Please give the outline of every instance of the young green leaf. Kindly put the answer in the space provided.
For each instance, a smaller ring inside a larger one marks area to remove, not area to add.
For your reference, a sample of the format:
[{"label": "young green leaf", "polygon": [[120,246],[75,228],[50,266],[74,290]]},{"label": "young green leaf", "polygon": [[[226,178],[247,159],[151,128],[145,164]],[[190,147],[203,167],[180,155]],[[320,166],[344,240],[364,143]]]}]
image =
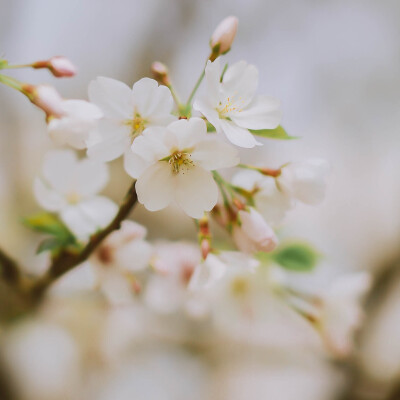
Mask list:
[{"label": "young green leaf", "polygon": [[271,259],[277,263],[284,268],[292,271],[303,272],[307,272],[313,269],[316,265],[319,259],[319,255],[314,248],[307,244],[298,242],[284,245],[279,247],[275,252],[271,253]]},{"label": "young green leaf", "polygon": [[63,237],[72,235],[66,226],[54,215],[46,212],[42,212],[28,217],[23,218],[23,223],[28,227],[38,232],[47,233],[56,236],[61,236]]},{"label": "young green leaf", "polygon": [[262,137],[266,138],[282,140],[286,140],[297,139],[297,137],[291,136],[290,137],[282,126],[278,126],[277,128],[273,129],[254,130],[250,129],[248,130],[253,134]]}]

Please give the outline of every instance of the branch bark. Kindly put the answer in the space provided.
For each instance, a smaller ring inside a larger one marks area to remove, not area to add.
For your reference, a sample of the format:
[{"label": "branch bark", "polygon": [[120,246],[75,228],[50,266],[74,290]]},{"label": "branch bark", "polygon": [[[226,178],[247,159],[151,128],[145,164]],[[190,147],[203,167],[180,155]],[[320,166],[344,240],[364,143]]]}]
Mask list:
[{"label": "branch bark", "polygon": [[17,285],[19,281],[20,277],[20,269],[16,261],[8,255],[0,248],[0,257],[1,275],[4,280],[9,284],[13,286]]}]

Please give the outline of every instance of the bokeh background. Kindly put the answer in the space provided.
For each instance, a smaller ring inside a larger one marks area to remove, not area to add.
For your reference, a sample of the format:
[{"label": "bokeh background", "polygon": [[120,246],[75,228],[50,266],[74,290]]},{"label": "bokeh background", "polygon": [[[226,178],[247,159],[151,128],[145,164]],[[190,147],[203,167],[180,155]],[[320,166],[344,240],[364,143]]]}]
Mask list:
[{"label": "bokeh background", "polygon": [[[341,270],[369,270],[375,275],[375,284],[366,304],[367,317],[353,359],[335,364],[325,358],[305,353],[301,340],[287,351],[277,351],[273,345],[261,351],[257,347],[221,346],[208,356],[186,343],[157,341],[138,346],[132,359],[125,367],[114,367],[106,382],[91,382],[103,388],[77,397],[65,390],[62,398],[127,399],[134,393],[137,399],[297,399],[400,399],[396,388],[400,380],[400,140],[400,3],[396,0],[278,0],[195,1],[183,0],[68,0],[0,0],[0,53],[11,62],[20,63],[61,55],[69,57],[80,69],[75,79],[56,80],[44,71],[15,71],[12,76],[34,83],[50,82],[67,98],[86,98],[89,80],[101,75],[121,80],[130,85],[142,77],[150,75],[149,68],[155,59],[168,64],[177,91],[184,97],[188,95],[209,53],[208,40],[217,23],[228,14],[239,17],[239,31],[232,50],[226,57],[228,63],[244,59],[260,69],[260,93],[270,94],[282,100],[284,116],[282,124],[290,134],[302,139],[285,142],[268,141],[252,161],[273,166],[310,157],[323,157],[330,161],[332,169],[325,202],[317,208],[300,206],[288,218],[283,234],[289,237],[302,237],[314,243],[322,252],[330,268]],[[17,93],[4,86],[0,88],[0,243],[26,265],[32,273],[41,273],[45,264],[45,257],[34,257],[36,238],[20,224],[20,217],[38,210],[32,194],[32,180],[39,170],[44,152],[53,146],[46,132],[43,114]],[[173,209],[150,215],[138,206],[133,217],[148,227],[150,239],[167,236],[173,239],[194,238],[193,225]],[[70,388],[77,384],[79,372],[73,354],[65,350],[64,369],[48,378]],[[124,192],[129,180],[117,172],[121,166],[117,162],[112,165],[114,174],[107,193],[117,201]],[[47,333],[42,325],[29,347],[40,353],[41,337],[48,334],[55,347],[69,346],[57,332]],[[89,342],[99,310],[88,307],[79,318],[84,321],[81,327]],[[27,398],[36,398],[32,389]]]}]

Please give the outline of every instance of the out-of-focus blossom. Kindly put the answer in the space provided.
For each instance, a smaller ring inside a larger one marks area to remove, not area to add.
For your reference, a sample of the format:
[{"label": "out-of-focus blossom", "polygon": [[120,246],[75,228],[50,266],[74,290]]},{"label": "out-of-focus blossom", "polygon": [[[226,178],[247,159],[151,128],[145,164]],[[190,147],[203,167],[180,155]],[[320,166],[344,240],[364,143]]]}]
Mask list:
[{"label": "out-of-focus blossom", "polygon": [[72,398],[80,383],[80,354],[76,343],[70,334],[59,326],[49,322],[31,321],[15,326],[6,336],[6,343],[2,348],[2,353],[11,376],[11,382],[15,384],[15,389],[22,398],[28,400],[43,400],[66,399]]},{"label": "out-of-focus blossom", "polygon": [[109,178],[107,166],[89,159],[78,160],[76,154],[70,150],[55,150],[47,153],[43,164],[42,175],[34,180],[34,193],[39,204],[48,211],[58,213],[61,219],[76,237],[81,240],[85,240],[96,231],[106,226],[114,217],[118,208],[116,204],[107,197],[97,195],[105,186]]},{"label": "out-of-focus blossom", "polygon": [[122,222],[120,229],[110,234],[93,255],[90,260],[96,272],[98,283],[102,291],[113,304],[129,303],[132,299],[132,295],[141,289],[135,274],[148,266],[152,253],[152,246],[145,239],[147,232],[146,228],[132,221],[127,220]]},{"label": "out-of-focus blossom", "polygon": [[169,77],[169,73],[168,69],[166,65],[160,62],[157,61],[152,63],[151,67],[151,71],[153,75],[153,76],[156,80],[164,85],[168,85],[170,84]]},{"label": "out-of-focus blossom", "polygon": [[329,171],[329,164],[326,160],[320,159],[311,159],[306,161],[290,163],[282,168],[281,173],[277,178],[277,182],[282,191],[288,195],[304,203],[312,205],[318,204],[324,199],[326,183],[326,177]]},{"label": "out-of-focus blossom", "polygon": [[53,86],[43,84],[35,86],[30,84],[22,85],[22,90],[27,96],[31,101],[32,103],[44,111],[48,117],[52,117],[61,118],[64,112],[63,108],[63,104],[64,100]]},{"label": "out-of-focus blossom", "polygon": [[266,222],[260,213],[250,206],[249,211],[241,210],[238,213],[238,221],[233,228],[233,239],[239,250],[249,254],[261,251],[266,252],[271,252],[277,246],[278,240],[273,230]]},{"label": "out-of-focus blossom", "polygon": [[267,222],[272,225],[276,225],[280,223],[285,216],[286,212],[293,206],[293,202],[291,198],[281,191],[278,187],[274,178],[272,177],[266,176],[254,170],[241,170],[232,179],[232,184],[253,193],[253,197],[256,209],[260,212]]},{"label": "out-of-focus blossom", "polygon": [[100,123],[96,132],[92,134],[88,144],[88,155],[102,161],[110,161],[124,154],[125,163],[129,162],[131,154],[131,146],[133,142],[146,128],[164,126],[176,119],[171,113],[173,106],[173,100],[170,90],[164,86],[159,86],[155,80],[148,78],[144,78],[135,83],[131,90],[125,83],[109,78],[99,77],[89,84],[89,99],[101,109],[104,114],[104,118]]},{"label": "out-of-focus blossom", "polygon": [[323,337],[328,345],[337,356],[347,356],[351,352],[353,345],[353,337],[354,331],[362,324],[363,312],[360,303],[363,295],[367,292],[371,284],[371,278],[369,274],[365,272],[360,272],[342,276],[336,278],[326,290],[321,294],[321,303],[320,314],[318,317],[318,325]]},{"label": "out-of-focus blossom", "polygon": [[237,17],[233,16],[229,16],[222,20],[217,27],[213,33],[211,37],[210,44],[210,48],[218,54],[223,54],[230,50],[233,42],[236,35],[238,25],[238,21]]},{"label": "out-of-focus blossom", "polygon": [[277,128],[281,119],[280,102],[274,98],[255,94],[258,84],[258,71],[256,67],[243,61],[236,63],[227,69],[221,82],[221,71],[219,58],[213,62],[208,61],[205,71],[207,92],[205,97],[197,99],[192,107],[202,113],[218,132],[224,133],[231,142],[239,147],[250,148],[260,144],[248,129],[260,130]]},{"label": "out-of-focus blossom", "polygon": [[205,122],[199,118],[192,118],[188,120],[181,120],[173,122],[166,128],[149,128],[139,137],[135,140],[132,146],[132,156],[125,166],[128,172],[132,177],[137,178],[136,189],[139,201],[150,211],[156,211],[164,208],[175,200],[185,213],[194,218],[199,218],[203,216],[204,211],[210,211],[218,201],[218,188],[213,178],[211,171],[216,169],[231,167],[239,162],[237,151],[228,144],[208,136]]},{"label": "out-of-focus blossom", "polygon": [[156,245],[152,263],[153,268],[155,269],[154,273],[150,276],[146,286],[144,300],[149,307],[160,313],[167,314],[174,312],[186,306],[189,301],[191,305],[192,301],[188,292],[188,284],[196,267],[200,262],[201,256],[199,247],[191,243],[179,242],[173,243],[165,242]]},{"label": "out-of-focus blossom", "polygon": [[62,56],[54,56],[48,60],[40,61],[33,63],[32,67],[36,69],[47,68],[54,76],[59,77],[71,77],[77,74],[77,69],[73,63],[67,58]]},{"label": "out-of-focus blossom", "polygon": [[89,102],[81,100],[63,100],[60,106],[61,113],[50,117],[48,123],[48,130],[50,135],[55,142],[61,145],[66,144],[77,149],[82,149],[86,148],[86,143],[89,137],[90,132],[95,129],[100,119],[103,115],[100,109],[95,105]]}]

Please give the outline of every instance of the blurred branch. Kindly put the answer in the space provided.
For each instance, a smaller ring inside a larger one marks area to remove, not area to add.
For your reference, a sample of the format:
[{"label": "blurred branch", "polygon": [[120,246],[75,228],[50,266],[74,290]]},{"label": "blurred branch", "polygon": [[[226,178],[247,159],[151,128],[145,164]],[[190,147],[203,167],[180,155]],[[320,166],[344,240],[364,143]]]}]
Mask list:
[{"label": "blurred branch", "polygon": [[9,284],[13,286],[14,286],[19,282],[20,274],[20,270],[18,265],[16,261],[14,260],[9,256],[1,249],[0,250],[0,257],[1,275],[4,280]]},{"label": "blurred branch", "polygon": [[63,251],[53,258],[52,263],[47,274],[42,278],[35,282],[31,288],[31,292],[30,293],[34,302],[37,303],[41,298],[46,289],[57,279],[77,266],[87,260],[105,238],[113,231],[119,229],[122,221],[127,218],[137,201],[137,196],[135,188],[136,181],[134,181],[126,194],[117,214],[111,223],[105,228],[92,236],[86,246],[79,252]]}]

